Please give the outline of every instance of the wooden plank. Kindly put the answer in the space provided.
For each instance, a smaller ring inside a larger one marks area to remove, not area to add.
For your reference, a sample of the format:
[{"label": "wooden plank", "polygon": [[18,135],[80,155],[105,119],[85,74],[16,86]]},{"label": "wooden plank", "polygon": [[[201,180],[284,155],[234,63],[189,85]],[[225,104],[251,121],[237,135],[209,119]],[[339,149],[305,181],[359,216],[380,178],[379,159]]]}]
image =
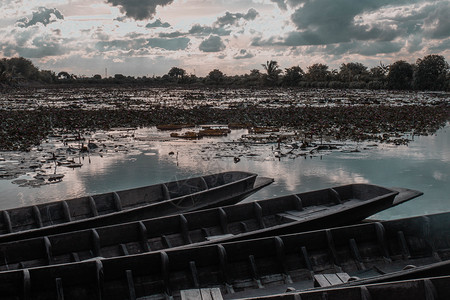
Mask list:
[{"label": "wooden plank", "polygon": [[333,274],[320,274],[314,275],[314,287],[325,287],[346,283],[350,277],[347,273],[335,273],[337,274],[331,273]]},{"label": "wooden plank", "polygon": [[340,279],[343,283],[349,282],[348,281],[350,278],[349,274],[345,273],[338,273],[336,274]]},{"label": "wooden plank", "polygon": [[210,291],[211,295],[213,300],[223,300],[223,298],[221,292],[219,288],[211,288]]},{"label": "wooden plank", "polygon": [[335,274],[324,274],[325,279],[331,284],[329,285],[336,285],[341,284],[343,283],[341,279]]},{"label": "wooden plank", "polygon": [[325,287],[330,286],[330,284],[326,278],[325,277],[325,276],[321,274],[316,274],[318,275],[314,275],[314,287]]},{"label": "wooden plank", "polygon": [[188,290],[182,290],[180,291],[180,295],[182,300],[201,300],[201,293],[199,289],[192,289]]},{"label": "wooden plank", "polygon": [[211,293],[211,289],[207,288],[202,288],[204,289],[200,289],[201,299],[202,300],[213,300]]},{"label": "wooden plank", "polygon": [[204,288],[202,289],[196,289],[182,290],[180,291],[180,295],[182,300],[223,300],[223,298],[219,288]]}]

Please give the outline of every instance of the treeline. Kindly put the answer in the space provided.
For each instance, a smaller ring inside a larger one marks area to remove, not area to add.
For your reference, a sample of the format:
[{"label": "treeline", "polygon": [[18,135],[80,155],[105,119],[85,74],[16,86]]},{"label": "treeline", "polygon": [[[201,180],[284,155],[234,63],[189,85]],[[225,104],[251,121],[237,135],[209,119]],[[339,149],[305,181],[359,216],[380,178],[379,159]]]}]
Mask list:
[{"label": "treeline", "polygon": [[442,55],[428,55],[411,64],[402,60],[396,62],[390,65],[381,65],[369,68],[361,63],[355,62],[343,63],[338,69],[330,69],[327,65],[318,63],[310,66],[305,70],[298,66],[282,69],[276,61],[271,60],[262,65],[262,69],[252,69],[248,74],[240,75],[227,75],[218,69],[213,69],[206,77],[198,77],[179,67],[172,67],[167,74],[162,76],[146,77],[135,77],[116,74],[112,77],[104,78],[98,74],[91,77],[81,77],[62,71],[57,74],[51,71],[39,71],[29,60],[22,58],[1,59],[0,64],[0,83],[7,84],[18,84],[23,81],[35,81],[47,83],[92,84],[137,84],[157,86],[177,85],[247,87],[275,87],[354,88],[408,90],[433,90],[450,91],[450,74],[449,65]]},{"label": "treeline", "polygon": [[54,83],[57,79],[55,72],[47,70],[40,70],[36,67],[35,67],[31,61],[22,57],[15,57],[8,59],[4,58],[0,60],[0,84],[5,84],[10,85],[19,84],[23,82],[28,82],[33,81],[47,83]]}]

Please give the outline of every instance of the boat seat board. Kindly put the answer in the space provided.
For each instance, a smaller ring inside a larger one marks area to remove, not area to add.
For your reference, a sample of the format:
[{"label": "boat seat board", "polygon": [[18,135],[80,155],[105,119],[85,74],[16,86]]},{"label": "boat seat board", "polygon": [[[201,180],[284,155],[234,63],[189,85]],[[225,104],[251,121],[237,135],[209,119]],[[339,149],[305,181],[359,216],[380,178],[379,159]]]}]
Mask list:
[{"label": "boat seat board", "polygon": [[337,273],[335,274],[318,274],[314,275],[314,287],[326,287],[345,283],[349,280],[350,276],[346,273]]},{"label": "boat seat board", "polygon": [[277,214],[280,218],[285,218],[291,221],[301,221],[307,218],[309,215],[316,214],[323,211],[327,211],[327,208],[323,207],[314,207],[309,210],[301,211],[293,210],[282,213]]},{"label": "boat seat board", "polygon": [[182,300],[223,300],[222,295],[219,288],[204,288],[202,289],[196,289],[182,290],[180,291],[180,295]]},{"label": "boat seat board", "polygon": [[356,205],[362,201],[355,199],[348,199],[344,202],[330,206],[322,205],[311,206],[309,207],[307,206],[303,207],[303,210],[292,210],[277,214],[282,220],[284,218],[288,221],[301,221],[307,219],[312,216],[315,216],[323,212],[327,213],[331,210],[336,211],[343,210],[354,205]]}]

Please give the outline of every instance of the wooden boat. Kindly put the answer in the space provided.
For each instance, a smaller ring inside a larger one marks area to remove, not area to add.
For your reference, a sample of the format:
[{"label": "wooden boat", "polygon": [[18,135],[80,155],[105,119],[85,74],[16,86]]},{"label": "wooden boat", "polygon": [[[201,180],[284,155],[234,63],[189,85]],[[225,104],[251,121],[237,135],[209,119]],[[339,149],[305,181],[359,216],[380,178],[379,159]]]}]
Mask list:
[{"label": "wooden boat", "polygon": [[160,124],[162,125],[158,125],[155,127],[159,130],[167,130],[165,131],[172,130],[180,130],[184,128],[191,128],[196,126],[193,124]]},{"label": "wooden boat", "polygon": [[3,272],[0,273],[0,293],[4,299],[16,299],[20,294],[26,295],[31,299],[46,299],[60,294],[60,299],[157,299],[178,298],[181,291],[190,289],[211,288],[219,288],[224,298],[258,297],[284,292],[288,289],[299,291],[312,288],[323,276],[333,274],[343,279],[357,276],[361,278],[372,278],[370,283],[376,283],[376,277],[383,278],[380,274],[405,270],[409,274],[406,279],[414,279],[414,269],[409,269],[409,265],[422,266],[428,265],[426,272],[420,270],[416,276],[423,277],[441,276],[450,271],[450,240],[448,235],[450,226],[450,213],[445,213],[397,220],[368,223],[289,235],[165,251],[114,258],[97,258],[81,262]]},{"label": "wooden boat", "polygon": [[[381,202],[384,196],[391,198],[394,193],[390,190],[371,185],[351,185],[333,188],[336,194],[322,190],[238,205],[134,222],[48,235],[26,239],[28,232],[7,235],[0,238],[0,271],[33,267],[51,264],[68,263],[98,257],[113,257],[138,254],[152,251],[165,250],[172,248],[191,247],[227,241],[254,238],[258,236],[269,236],[276,234],[305,231],[314,228],[320,228],[362,220],[375,211],[369,207],[372,201]],[[403,202],[422,193],[404,189],[395,199]],[[341,195],[341,204],[334,203],[336,195]],[[357,195],[361,196],[365,192],[367,198],[356,200]],[[295,210],[300,209],[298,199],[303,199],[301,210]],[[333,214],[343,215],[342,220]],[[12,242],[4,242],[12,239]]]},{"label": "wooden boat", "polygon": [[200,130],[198,134],[201,136],[217,137],[218,136],[227,136],[231,131],[230,129],[226,128],[227,129],[221,128],[209,128],[201,130]]},{"label": "wooden boat", "polygon": [[41,204],[0,211],[0,240],[5,236],[13,235],[18,232],[29,232],[38,231],[43,232],[47,229],[52,228],[53,232],[64,232],[70,230],[77,230],[94,226],[105,225],[161,216],[212,207],[237,203],[250,194],[273,182],[273,179],[258,177],[254,173],[232,171],[180,180],[127,190]]},{"label": "wooden boat", "polygon": [[[270,300],[311,300],[334,299],[357,300],[370,300],[374,299],[393,300],[429,300],[446,299],[450,293],[450,276],[430,277],[375,284],[362,285],[321,290],[315,290],[299,292],[290,292],[262,297],[246,298],[241,298],[241,300],[259,299]],[[212,299],[223,299],[220,294]]]},{"label": "wooden boat", "polygon": [[172,133],[171,132],[170,137],[176,138],[191,139],[199,139],[203,137],[199,134],[199,133],[191,131],[188,131],[182,134],[176,133]]}]

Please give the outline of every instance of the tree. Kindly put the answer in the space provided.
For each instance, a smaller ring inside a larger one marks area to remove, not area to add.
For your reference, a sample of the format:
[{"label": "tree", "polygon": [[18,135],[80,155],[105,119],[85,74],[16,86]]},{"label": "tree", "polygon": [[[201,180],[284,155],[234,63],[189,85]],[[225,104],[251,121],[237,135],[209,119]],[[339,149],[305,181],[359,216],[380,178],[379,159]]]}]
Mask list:
[{"label": "tree", "polygon": [[444,57],[440,55],[428,55],[422,59],[418,59],[416,63],[416,70],[414,78],[414,87],[418,89],[425,90],[441,90],[445,89],[445,86],[447,75],[449,72],[449,66]]},{"label": "tree", "polygon": [[97,80],[101,80],[102,78],[103,77],[99,74],[95,74],[93,77],[93,79]]},{"label": "tree", "polygon": [[327,81],[330,75],[330,73],[328,70],[328,66],[324,64],[317,63],[308,67],[308,72],[306,73],[306,77],[308,81]]},{"label": "tree", "polygon": [[183,79],[186,74],[186,71],[184,69],[176,67],[172,67],[169,71],[168,74],[170,77],[178,79]]},{"label": "tree", "polygon": [[293,67],[285,69],[285,74],[283,78],[283,84],[287,86],[297,86],[302,79],[304,75],[304,71],[298,66],[293,66]]},{"label": "tree", "polygon": [[261,76],[261,74],[259,70],[257,69],[254,69],[250,70],[250,72],[249,76],[251,77],[260,78]]},{"label": "tree", "polygon": [[385,65],[380,62],[380,65],[375,67],[371,68],[369,72],[369,76],[372,78],[370,79],[376,81],[380,81],[382,82],[386,80],[386,77],[389,71],[389,67]]},{"label": "tree", "polygon": [[39,70],[35,67],[31,61],[22,57],[13,57],[15,58],[10,58],[8,61],[9,68],[12,72],[13,76],[17,76],[20,75],[27,79],[35,80],[39,79]]},{"label": "tree", "polygon": [[40,80],[46,83],[53,83],[57,78],[56,73],[50,70],[42,70],[39,72],[39,76]]},{"label": "tree", "polygon": [[71,75],[67,72],[66,71],[62,71],[58,73],[57,78],[60,79],[71,79]]},{"label": "tree", "polygon": [[412,86],[413,74],[414,73],[413,66],[405,61],[401,60],[396,62],[389,67],[389,72],[387,76],[388,87],[392,89],[411,89]]},{"label": "tree", "polygon": [[207,77],[208,80],[213,82],[217,85],[222,82],[225,76],[220,70],[216,69],[215,69],[210,72],[209,73]]},{"label": "tree", "polygon": [[366,78],[368,74],[367,67],[360,63],[351,62],[346,64],[344,63],[340,66],[339,77],[340,77],[342,81],[347,82],[358,81],[366,79]]},{"label": "tree", "polygon": [[267,61],[266,64],[262,64],[267,73],[265,77],[266,82],[270,84],[271,85],[276,85],[278,81],[279,76],[282,71],[279,67],[277,61],[276,61],[270,60],[272,61]]}]

